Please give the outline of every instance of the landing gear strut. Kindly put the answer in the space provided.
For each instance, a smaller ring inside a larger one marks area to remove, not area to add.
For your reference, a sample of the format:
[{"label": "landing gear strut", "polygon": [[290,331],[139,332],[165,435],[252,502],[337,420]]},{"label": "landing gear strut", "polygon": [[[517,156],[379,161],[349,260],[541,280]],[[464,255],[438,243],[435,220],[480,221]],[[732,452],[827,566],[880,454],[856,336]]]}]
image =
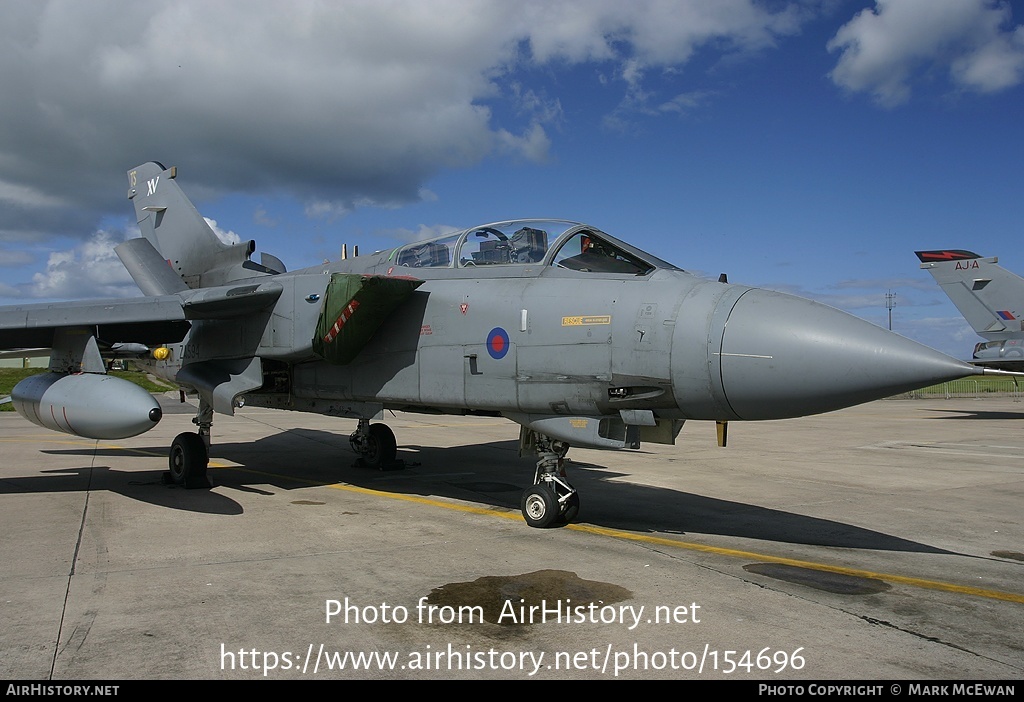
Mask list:
[{"label": "landing gear strut", "polygon": [[188,488],[210,488],[210,483],[207,477],[208,454],[213,416],[213,407],[200,398],[197,416],[191,421],[198,426],[198,433],[187,432],[178,435],[172,442],[169,453],[169,471],[166,476],[169,482]]},{"label": "landing gear strut", "polygon": [[356,431],[349,436],[351,447],[360,457],[357,462],[358,466],[379,470],[385,470],[402,467],[404,463],[396,459],[397,451],[397,443],[393,431],[385,424],[380,423],[370,424],[369,419],[360,419]]},{"label": "landing gear strut", "polygon": [[540,528],[568,524],[575,520],[579,513],[580,503],[578,492],[568,482],[563,460],[570,447],[568,443],[556,440],[534,431],[523,428],[521,432],[521,450],[532,447],[538,459],[534,479],[534,485],[524,491],[521,501],[521,509],[525,520],[530,527]]}]

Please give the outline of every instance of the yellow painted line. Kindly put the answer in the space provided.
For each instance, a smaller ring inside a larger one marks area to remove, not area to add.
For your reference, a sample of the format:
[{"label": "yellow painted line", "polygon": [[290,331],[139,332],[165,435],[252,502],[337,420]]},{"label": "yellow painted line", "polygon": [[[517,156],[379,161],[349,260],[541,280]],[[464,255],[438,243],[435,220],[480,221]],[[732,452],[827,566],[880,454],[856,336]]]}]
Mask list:
[{"label": "yellow painted line", "polygon": [[[878,579],[910,586],[981,597],[1024,604],[1024,595],[906,576],[876,572],[739,550],[682,541],[584,524],[570,524],[562,528],[611,538],[762,562],[768,562],[851,576]],[[523,519],[519,513],[458,504],[419,496],[405,495],[338,483],[325,486],[344,491],[405,501],[462,512],[518,520]]]},{"label": "yellow painted line", "polygon": [[481,507],[459,504],[416,495],[408,495],[381,491],[373,489],[339,483],[325,486],[330,488],[372,496],[376,496],[442,508],[467,513],[494,516],[509,519],[521,519],[519,512],[501,511],[490,508]]},{"label": "yellow painted line", "polygon": [[519,520],[521,516],[518,512],[500,511],[490,508],[459,504],[416,495],[409,495],[384,491],[341,483],[326,484],[321,481],[309,480],[292,476],[253,470],[234,466],[227,466],[241,472],[277,479],[285,479],[317,487],[322,487],[370,496],[379,497],[437,507],[460,512],[483,515]]},{"label": "yellow painted line", "polygon": [[738,550],[711,546],[628,532],[583,524],[570,524],[566,528],[609,537],[732,557],[788,565],[813,570],[852,576],[878,579],[926,589],[931,589],[1019,603],[1024,603],[1024,595],[906,576],[850,568]]}]

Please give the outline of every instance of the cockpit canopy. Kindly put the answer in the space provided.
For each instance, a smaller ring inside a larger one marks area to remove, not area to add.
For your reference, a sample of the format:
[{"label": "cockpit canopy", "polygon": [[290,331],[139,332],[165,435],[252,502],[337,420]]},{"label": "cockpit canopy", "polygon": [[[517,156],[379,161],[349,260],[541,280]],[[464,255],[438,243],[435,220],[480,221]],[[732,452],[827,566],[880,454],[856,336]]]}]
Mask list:
[{"label": "cockpit canopy", "polygon": [[659,268],[676,269],[672,265],[632,247],[588,225],[563,220],[514,220],[475,227],[427,241],[411,244],[396,250],[392,258],[397,265],[418,268],[428,267],[467,268],[496,265],[545,265],[586,272],[617,273],[644,276]]}]

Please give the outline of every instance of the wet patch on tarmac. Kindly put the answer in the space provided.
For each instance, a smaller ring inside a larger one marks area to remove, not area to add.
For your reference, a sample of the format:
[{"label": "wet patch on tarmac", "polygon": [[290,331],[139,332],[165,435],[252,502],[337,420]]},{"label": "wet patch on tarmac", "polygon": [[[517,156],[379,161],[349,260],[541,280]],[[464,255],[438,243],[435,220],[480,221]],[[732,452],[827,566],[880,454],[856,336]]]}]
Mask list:
[{"label": "wet patch on tarmac", "polygon": [[990,555],[994,557],[1013,560],[1024,561],[1024,553],[1012,551],[997,550],[990,553]]},{"label": "wet patch on tarmac", "polygon": [[314,505],[318,506],[321,505],[325,505],[326,503],[321,501],[305,500],[295,500],[290,503],[296,505]]},{"label": "wet patch on tarmac", "polygon": [[879,579],[848,575],[799,567],[784,564],[766,563],[757,563],[743,566],[745,571],[792,583],[803,585],[835,594],[856,595],[876,594],[891,589],[891,585]]},{"label": "wet patch on tarmac", "polygon": [[550,610],[560,605],[563,612],[568,608],[596,606],[601,607],[629,599],[634,595],[631,591],[613,584],[596,581],[584,580],[574,573],[560,570],[544,570],[524,574],[508,576],[485,576],[470,582],[453,583],[434,588],[427,598],[427,603],[439,607],[449,607],[457,610],[461,607],[478,607],[482,609],[484,620],[491,623],[506,625],[516,624],[518,617],[507,616],[513,608],[517,616],[522,608],[546,606]]}]

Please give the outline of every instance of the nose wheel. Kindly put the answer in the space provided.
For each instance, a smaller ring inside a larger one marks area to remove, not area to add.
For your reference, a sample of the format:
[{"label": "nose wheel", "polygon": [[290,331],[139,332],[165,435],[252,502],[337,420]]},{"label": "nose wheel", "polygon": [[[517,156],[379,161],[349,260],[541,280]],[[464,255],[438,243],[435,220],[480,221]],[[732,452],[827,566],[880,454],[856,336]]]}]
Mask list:
[{"label": "nose wheel", "polygon": [[554,523],[559,514],[559,508],[557,500],[552,490],[546,485],[540,484],[532,487],[524,491],[521,501],[521,509],[525,520],[529,526],[537,528],[546,528]]},{"label": "nose wheel", "polygon": [[572,523],[578,515],[580,504],[578,493],[574,490],[560,500],[552,488],[544,484],[538,484],[524,491],[521,501],[521,510],[525,520],[528,525],[535,528],[544,528]]}]

